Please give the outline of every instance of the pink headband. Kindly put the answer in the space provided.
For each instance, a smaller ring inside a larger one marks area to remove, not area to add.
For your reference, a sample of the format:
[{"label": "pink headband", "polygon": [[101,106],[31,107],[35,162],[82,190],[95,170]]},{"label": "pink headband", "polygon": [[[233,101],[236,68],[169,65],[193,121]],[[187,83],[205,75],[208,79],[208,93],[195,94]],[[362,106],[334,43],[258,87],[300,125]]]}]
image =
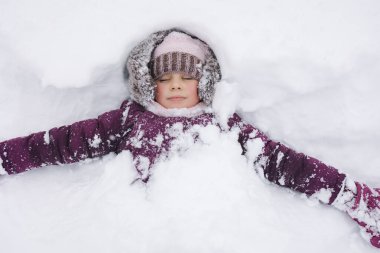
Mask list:
[{"label": "pink headband", "polygon": [[199,40],[191,38],[189,35],[174,31],[167,35],[161,44],[157,46],[154,52],[153,57],[155,58],[163,54],[171,52],[181,52],[190,54],[195,56],[203,62],[204,62],[205,58],[205,49],[203,44]]}]

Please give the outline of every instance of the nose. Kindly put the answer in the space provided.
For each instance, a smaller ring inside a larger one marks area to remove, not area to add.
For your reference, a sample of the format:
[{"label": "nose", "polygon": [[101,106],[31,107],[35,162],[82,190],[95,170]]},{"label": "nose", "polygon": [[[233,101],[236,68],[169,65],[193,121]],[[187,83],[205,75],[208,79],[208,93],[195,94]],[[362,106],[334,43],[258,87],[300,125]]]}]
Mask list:
[{"label": "nose", "polygon": [[172,90],[181,90],[183,88],[183,84],[182,84],[181,80],[177,79],[173,79],[175,80],[172,80],[170,88]]}]

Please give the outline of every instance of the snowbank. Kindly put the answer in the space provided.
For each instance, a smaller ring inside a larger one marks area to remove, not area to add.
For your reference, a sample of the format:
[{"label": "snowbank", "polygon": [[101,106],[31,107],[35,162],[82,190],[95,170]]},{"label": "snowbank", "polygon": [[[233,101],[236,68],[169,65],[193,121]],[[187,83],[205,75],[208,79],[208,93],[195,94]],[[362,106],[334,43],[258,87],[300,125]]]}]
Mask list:
[{"label": "snowbank", "polygon": [[146,186],[138,182],[131,184],[136,176],[129,153],[125,152],[117,156],[110,155],[101,160],[73,166],[42,168],[29,172],[27,176],[19,175],[3,179],[1,185],[0,202],[7,204],[0,207],[0,222],[5,229],[1,229],[2,247],[12,252],[27,250],[31,252],[78,252],[82,251],[101,252],[196,252],[251,252],[255,250],[262,252],[319,252],[323,251],[356,252],[371,252],[371,248],[360,238],[356,226],[344,215],[338,211],[309,200],[298,194],[292,193],[261,181],[240,151],[236,133],[220,134],[216,127],[209,126],[200,137],[200,142],[172,155],[170,160],[157,164],[150,181]]},{"label": "snowbank", "polygon": [[[378,146],[380,121],[379,111],[380,39],[378,34],[380,2],[373,0],[304,1],[300,0],[274,1],[195,1],[174,5],[172,1],[149,2],[145,0],[133,2],[113,1],[73,1],[21,0],[0,2],[0,119],[0,141],[95,116],[117,107],[127,95],[122,78],[122,64],[129,50],[140,40],[157,29],[180,26],[197,34],[212,46],[221,62],[224,78],[236,88],[232,91],[225,87],[219,93],[230,98],[226,107],[220,99],[218,107],[225,116],[233,106],[248,120],[276,139],[349,173],[353,177],[374,186],[380,186]],[[102,159],[82,164],[38,169],[20,175],[0,178],[0,235],[2,248],[9,252],[85,251],[100,252],[250,252],[254,250],[262,252],[321,252],[370,252],[375,251],[360,236],[356,225],[342,213],[261,181],[243,157],[233,135],[219,135],[211,132],[207,143],[193,145],[189,150],[157,166],[149,185],[130,184],[135,175],[128,152],[118,156],[110,155]]]}]

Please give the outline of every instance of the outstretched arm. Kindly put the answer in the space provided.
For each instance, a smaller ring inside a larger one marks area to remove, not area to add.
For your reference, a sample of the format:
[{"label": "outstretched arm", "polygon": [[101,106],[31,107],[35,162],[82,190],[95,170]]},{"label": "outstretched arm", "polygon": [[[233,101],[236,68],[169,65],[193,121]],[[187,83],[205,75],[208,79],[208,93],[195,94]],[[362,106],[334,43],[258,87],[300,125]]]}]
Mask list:
[{"label": "outstretched arm", "polygon": [[230,119],[230,127],[239,127],[239,141],[243,149],[243,153],[249,157],[255,155],[251,158],[255,165],[256,170],[268,180],[276,184],[299,192],[304,193],[308,196],[314,196],[323,202],[330,204],[334,201],[341,189],[346,176],[333,167],[329,166],[314,158],[295,151],[284,145],[279,142],[271,140],[255,127],[247,123],[243,122],[241,118],[235,113]]},{"label": "outstretched arm", "polygon": [[29,136],[16,138],[9,140],[0,143],[0,164],[7,174],[15,174],[41,166],[71,163],[86,159],[101,156],[116,151],[117,146],[120,139],[123,135],[127,134],[129,126],[125,121],[128,110],[128,102],[124,102],[120,109],[104,113],[97,118],[80,121],[73,124],[52,129],[47,131],[30,134]]},{"label": "outstretched arm", "polygon": [[322,202],[331,205],[340,210],[345,212],[354,220],[358,223],[363,233],[364,238],[368,241],[375,247],[380,248],[380,189],[375,189],[370,187],[365,184],[354,181],[336,169],[323,163],[316,159],[295,151],[278,142],[272,141],[260,131],[251,125],[243,122],[236,113],[230,119],[229,124],[230,128],[239,127],[239,141],[243,150],[243,154],[247,155],[253,162],[257,171],[270,181],[277,184],[305,194],[309,196],[315,196]]}]

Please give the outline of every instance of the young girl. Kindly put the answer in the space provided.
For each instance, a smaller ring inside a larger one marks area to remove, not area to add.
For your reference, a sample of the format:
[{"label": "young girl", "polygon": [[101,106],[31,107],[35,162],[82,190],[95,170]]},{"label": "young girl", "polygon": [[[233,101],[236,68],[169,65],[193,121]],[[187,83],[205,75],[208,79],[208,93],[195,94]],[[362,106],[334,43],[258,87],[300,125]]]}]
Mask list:
[{"label": "young girl", "polygon": [[120,108],[103,114],[96,119],[91,119],[18,138],[0,142],[0,173],[7,174],[20,173],[38,167],[49,165],[71,163],[90,158],[102,156],[111,152],[119,153],[126,149],[130,151],[139,176],[136,180],[147,182],[156,161],[169,155],[178,136],[184,133],[191,133],[194,142],[198,140],[197,129],[212,124],[217,126],[223,131],[238,130],[239,136],[238,141],[241,145],[243,154],[253,159],[257,172],[271,182],[317,198],[322,202],[345,212],[359,224],[367,239],[374,246],[380,248],[380,189],[373,189],[364,184],[356,182],[334,168],[304,154],[295,152],[282,144],[271,140],[256,128],[245,122],[235,113],[228,120],[226,130],[218,120],[210,107],[215,93],[215,87],[221,79],[221,72],[216,56],[208,44],[188,32],[176,28],[155,32],[137,45],[128,56],[125,68],[124,75],[128,82],[131,99],[123,102]]}]

